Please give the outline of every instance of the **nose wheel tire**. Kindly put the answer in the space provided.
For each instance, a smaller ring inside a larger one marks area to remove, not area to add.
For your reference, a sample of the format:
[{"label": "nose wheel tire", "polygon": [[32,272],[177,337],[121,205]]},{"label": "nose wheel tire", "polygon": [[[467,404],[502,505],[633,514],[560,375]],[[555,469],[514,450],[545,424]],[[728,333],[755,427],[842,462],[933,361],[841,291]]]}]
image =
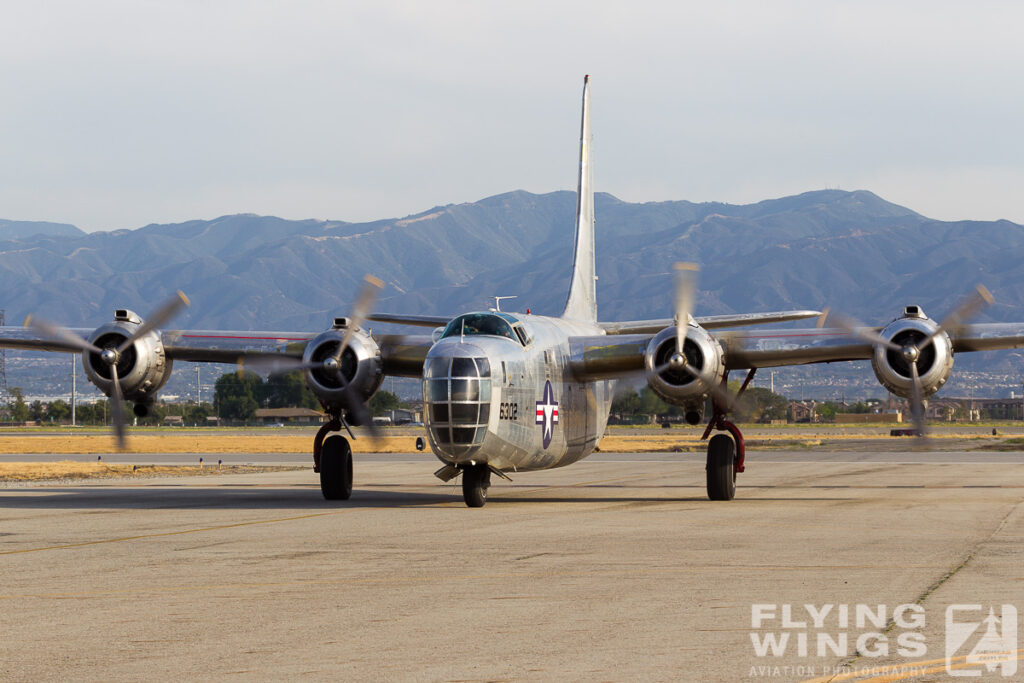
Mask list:
[{"label": "nose wheel tire", "polygon": [[727,434],[717,434],[710,439],[707,451],[706,478],[707,482],[707,495],[710,500],[733,500],[736,488],[735,482],[736,476],[735,466],[736,454],[736,445],[732,437]]},{"label": "nose wheel tire", "polygon": [[483,507],[487,499],[487,490],[490,484],[490,469],[485,465],[468,465],[463,468],[462,482],[464,501],[468,507]]},{"label": "nose wheel tire", "polygon": [[321,488],[324,498],[328,500],[348,500],[352,491],[353,466],[351,449],[347,439],[339,435],[333,435],[324,440],[321,454],[320,469],[320,478]]}]

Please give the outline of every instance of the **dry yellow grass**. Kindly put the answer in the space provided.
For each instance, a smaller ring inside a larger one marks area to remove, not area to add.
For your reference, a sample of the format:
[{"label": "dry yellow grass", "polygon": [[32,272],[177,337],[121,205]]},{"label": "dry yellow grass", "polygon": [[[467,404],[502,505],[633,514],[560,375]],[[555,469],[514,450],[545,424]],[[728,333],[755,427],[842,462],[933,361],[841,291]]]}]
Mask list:
[{"label": "dry yellow grass", "polygon": [[[876,441],[883,443],[893,443],[897,441],[887,433],[845,432],[822,430],[803,432],[780,430],[776,432],[764,433],[760,431],[752,435],[748,435],[745,440],[750,448],[795,448],[820,446],[823,442]],[[702,450],[706,443],[700,440],[701,433],[688,431],[683,433],[660,435],[619,435],[612,433],[606,434],[600,443],[600,450],[607,452],[656,452],[686,450]],[[1004,437],[991,436],[986,434],[952,433],[930,433],[929,439],[953,440],[960,439],[983,440],[997,440]]]},{"label": "dry yellow grass", "polygon": [[[250,432],[235,434],[225,431],[206,433],[186,433],[156,432],[131,434],[128,439],[126,453],[172,453],[221,454],[258,453],[312,453],[313,432],[255,434]],[[20,432],[15,434],[0,435],[0,454],[29,454],[50,455],[83,454],[108,454],[118,452],[112,435],[103,432],[61,435]],[[894,442],[887,429],[867,428],[836,428],[794,429],[782,427],[775,429],[758,426],[744,426],[750,446],[758,448],[816,446],[823,442],[834,443],[877,440],[880,444]],[[608,452],[634,452],[700,449],[704,446],[699,439],[702,429],[674,429],[655,434],[622,433],[621,429],[611,429],[600,442],[601,450]],[[365,453],[406,453],[415,451],[415,438],[423,432],[418,430],[405,436],[386,436],[373,439],[361,437],[352,444],[354,451]],[[992,436],[987,433],[932,430],[930,439],[947,440],[998,441],[1007,435]]]},{"label": "dry yellow grass", "polygon": [[60,462],[16,462],[0,463],[0,481],[33,481],[63,479],[86,479],[120,477],[142,477],[233,474],[300,469],[296,467],[284,466],[264,466],[244,465],[218,466],[214,464],[203,467],[195,466],[174,466],[115,464],[91,462],[58,461]]},{"label": "dry yellow grass", "polygon": [[[243,434],[179,435],[159,433],[128,436],[126,452],[131,453],[297,453],[312,452],[312,435],[263,435]],[[118,452],[112,435],[104,434],[45,436],[0,436],[0,454],[105,454]],[[415,451],[415,437],[381,437],[376,439],[359,439],[357,450],[364,452],[395,453]]]}]

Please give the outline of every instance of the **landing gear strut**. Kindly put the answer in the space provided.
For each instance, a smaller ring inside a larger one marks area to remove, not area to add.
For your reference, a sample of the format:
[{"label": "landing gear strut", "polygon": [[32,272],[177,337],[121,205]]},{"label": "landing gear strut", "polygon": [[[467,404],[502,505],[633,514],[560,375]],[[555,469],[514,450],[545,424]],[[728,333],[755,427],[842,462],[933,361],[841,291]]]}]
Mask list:
[{"label": "landing gear strut", "polygon": [[340,431],[344,427],[351,434],[340,415],[332,415],[331,420],[322,426],[315,437],[313,450],[314,462],[314,471],[319,473],[322,493],[326,500],[346,500],[350,498],[352,490],[353,469],[351,448],[347,439],[339,434],[327,436],[330,432]]},{"label": "landing gear strut", "polygon": [[[713,414],[701,439],[706,441],[713,430],[724,431],[728,434],[717,434],[708,442],[706,468],[706,486],[708,498],[712,500],[731,500],[735,497],[736,485],[736,474],[745,471],[745,442],[742,434],[736,425],[726,419],[731,406],[721,404],[719,400],[712,398]],[[749,371],[745,380],[733,400],[737,399],[743,394],[756,373],[756,368]],[[727,387],[728,372],[722,379],[723,390]]]},{"label": "landing gear strut", "polygon": [[463,467],[462,482],[464,501],[468,507],[483,507],[486,502],[488,489],[490,485],[490,470],[486,464],[472,464]]}]

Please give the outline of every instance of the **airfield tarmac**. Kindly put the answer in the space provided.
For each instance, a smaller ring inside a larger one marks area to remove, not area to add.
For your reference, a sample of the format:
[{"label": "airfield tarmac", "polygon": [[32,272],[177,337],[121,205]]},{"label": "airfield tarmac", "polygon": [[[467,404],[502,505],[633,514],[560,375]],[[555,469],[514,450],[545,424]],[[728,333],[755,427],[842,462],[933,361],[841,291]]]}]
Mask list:
[{"label": "airfield tarmac", "polygon": [[[566,469],[516,475],[514,483],[495,481],[486,508],[465,509],[458,486],[442,484],[431,475],[439,463],[428,454],[357,455],[354,498],[344,504],[323,501],[312,470],[215,477],[101,480],[72,485],[34,484],[0,489],[0,680],[197,678],[347,680],[672,680],[677,681],[944,680],[945,610],[953,604],[1024,608],[1024,454],[1017,452],[903,452],[897,446],[890,452],[751,452],[735,501],[714,504],[705,499],[702,453],[597,454]],[[807,619],[803,605],[885,606],[887,620],[895,605],[921,603],[927,621],[916,629],[927,651],[904,657],[894,650],[906,628],[842,627],[833,615],[821,629],[781,625],[781,607],[792,604],[793,620]],[[784,632],[810,634],[810,652],[804,657],[791,645],[781,657],[757,656],[751,637]],[[875,630],[891,642],[888,656],[856,656],[852,641]],[[817,656],[815,637],[845,633],[851,642],[848,656]],[[308,463],[308,455],[238,456],[236,462]],[[902,665],[923,677],[881,678],[863,667]],[[750,616],[754,604],[775,605],[775,618],[753,630]],[[192,456],[155,454],[148,462],[193,462]],[[979,667],[965,659],[969,649],[957,651],[954,665]],[[833,677],[845,663],[856,676]],[[998,669],[980,680],[1001,680]]]}]

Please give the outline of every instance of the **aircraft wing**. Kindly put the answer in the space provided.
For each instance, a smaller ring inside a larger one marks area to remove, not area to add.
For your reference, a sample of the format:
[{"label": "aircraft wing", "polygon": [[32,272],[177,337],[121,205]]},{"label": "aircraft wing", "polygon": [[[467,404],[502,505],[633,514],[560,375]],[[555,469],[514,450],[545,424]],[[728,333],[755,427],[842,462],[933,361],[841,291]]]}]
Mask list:
[{"label": "aircraft wing", "polygon": [[166,330],[161,332],[165,352],[170,359],[197,362],[209,362],[236,363],[239,358],[261,356],[286,356],[300,358],[307,343],[317,334],[273,331],[221,331],[193,330]]},{"label": "aircraft wing", "polygon": [[[244,363],[246,359],[276,357],[301,358],[308,342],[319,334],[306,332],[212,331],[173,330],[163,332],[162,337],[167,356],[172,359],[196,362]],[[372,335],[380,348],[383,373],[387,375],[414,377],[421,377],[424,360],[433,342],[431,336],[423,335]]]},{"label": "aircraft wing", "polygon": [[997,350],[1024,347],[1024,323],[994,323],[990,324],[976,324],[965,327],[956,334],[951,334],[954,352],[977,351]]},{"label": "aircraft wing", "polygon": [[[233,363],[241,355],[287,355],[301,357],[305,345],[316,333],[232,331],[207,331],[165,330],[160,333],[168,357],[187,361],[226,362]],[[0,348],[40,351],[69,352],[81,352],[77,346],[60,338],[43,336],[35,330],[27,327],[1,326],[0,331]],[[83,339],[88,339],[96,328],[67,328],[70,332]]]},{"label": "aircraft wing", "polygon": [[367,316],[368,321],[390,323],[429,327],[435,328],[447,325],[453,316],[435,316],[392,314],[375,313]]},{"label": "aircraft wing", "polygon": [[[805,329],[752,331],[734,330],[718,332],[713,335],[722,346],[727,370],[773,367],[870,359],[875,351],[872,344],[840,328],[809,328]],[[648,334],[610,335],[570,337],[571,365],[574,375],[580,379],[610,379],[644,371],[644,353],[653,335]],[[1020,348],[1024,347],[1024,323],[995,323],[966,326],[950,334],[955,353]]]},{"label": "aircraft wing", "polygon": [[801,329],[765,331],[760,334],[746,331],[730,331],[714,334],[724,350],[726,370],[744,369],[870,359],[875,351],[872,344],[852,335],[844,329],[829,328]]},{"label": "aircraft wing", "polygon": [[[874,351],[872,344],[849,334],[846,330],[832,328],[769,331],[759,334],[746,331],[729,331],[716,334],[725,354],[726,369],[743,369],[842,361],[871,359]],[[971,324],[949,332],[954,353],[1008,349],[1024,347],[1024,323]],[[872,328],[877,332],[882,328]]]},{"label": "aircraft wing", "polygon": [[[69,343],[64,342],[58,339],[44,337],[34,330],[26,327],[2,326],[0,330],[0,348],[5,348],[36,351],[69,352],[79,352],[78,347]],[[70,331],[82,337],[87,337],[93,332],[93,328],[85,329],[79,329],[75,328]]]},{"label": "aircraft wing", "polygon": [[[822,311],[802,310],[789,311],[722,315],[695,318],[696,322],[706,329],[715,329],[786,322],[818,317]],[[603,322],[598,324],[610,335],[637,334],[653,334],[675,323],[670,319],[663,319],[617,322]],[[433,316],[375,313],[366,317],[370,321],[429,327],[437,327],[444,326],[451,320],[451,316]]]},{"label": "aircraft wing", "polygon": [[[803,310],[756,313],[699,317],[693,319],[706,330],[786,322],[817,317],[821,315],[821,311]],[[610,335],[635,334],[654,334],[674,324],[673,318],[620,322],[603,322],[598,324]]]},{"label": "aircraft wing", "polygon": [[[726,369],[742,369],[840,361],[869,359],[873,352],[872,346],[842,329],[812,328],[804,329],[766,331],[761,333],[742,331],[719,332],[713,335],[723,346]],[[605,335],[588,337],[574,337],[570,339],[571,361],[574,374],[580,379],[608,379],[644,371],[644,354],[653,335]]]},{"label": "aircraft wing", "polygon": [[[301,358],[308,342],[319,333],[308,332],[256,331],[162,330],[160,334],[167,358],[192,362],[236,363],[258,357],[280,357]],[[432,344],[432,337],[424,335],[373,335],[380,348],[383,370],[386,375],[421,377],[424,359]],[[25,327],[3,326],[0,330],[0,348],[39,351],[78,353],[79,349],[75,345],[56,339],[41,336],[37,331]],[[94,328],[71,328],[71,332],[86,339],[94,332]]]}]

